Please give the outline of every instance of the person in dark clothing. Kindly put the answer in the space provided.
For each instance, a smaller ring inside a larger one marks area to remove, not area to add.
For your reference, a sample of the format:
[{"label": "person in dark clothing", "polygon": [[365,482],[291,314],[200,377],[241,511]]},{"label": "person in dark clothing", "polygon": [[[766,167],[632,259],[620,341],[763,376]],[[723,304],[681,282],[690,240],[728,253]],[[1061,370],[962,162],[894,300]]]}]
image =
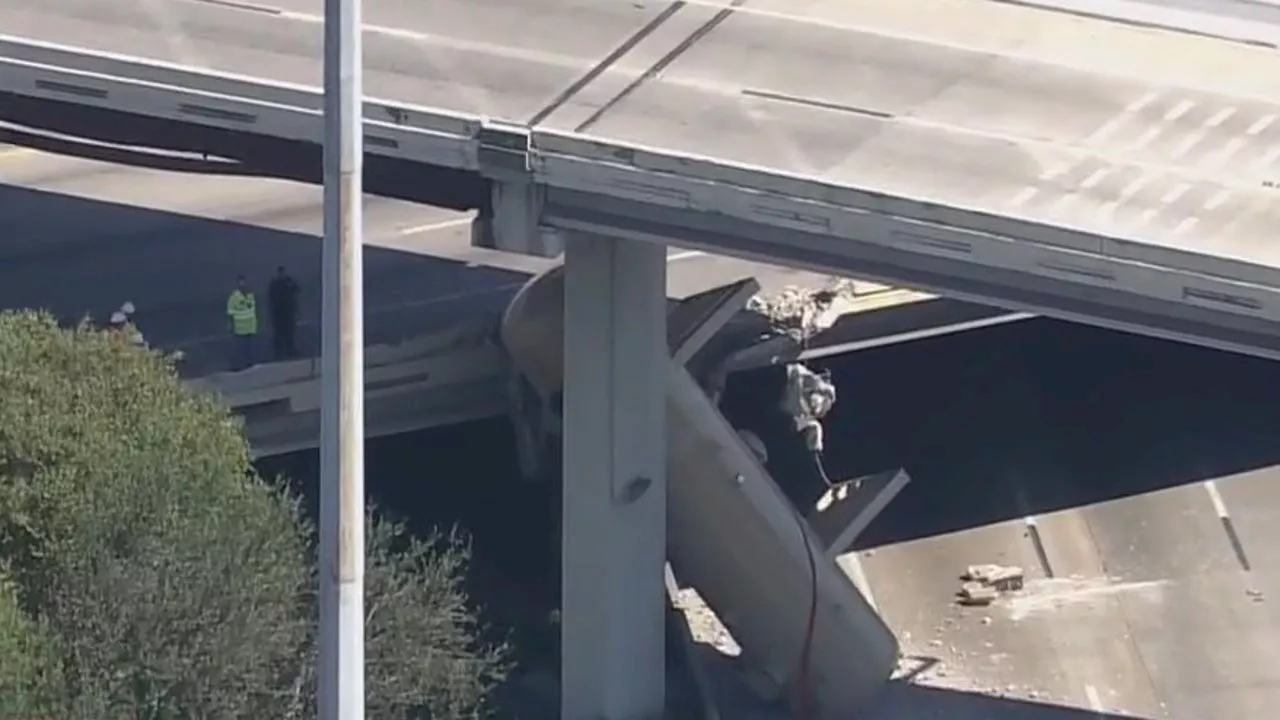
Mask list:
[{"label": "person in dark clothing", "polygon": [[274,355],[277,361],[292,358],[297,356],[296,335],[300,289],[297,283],[287,272],[284,266],[280,266],[268,289],[269,314],[272,326]]}]

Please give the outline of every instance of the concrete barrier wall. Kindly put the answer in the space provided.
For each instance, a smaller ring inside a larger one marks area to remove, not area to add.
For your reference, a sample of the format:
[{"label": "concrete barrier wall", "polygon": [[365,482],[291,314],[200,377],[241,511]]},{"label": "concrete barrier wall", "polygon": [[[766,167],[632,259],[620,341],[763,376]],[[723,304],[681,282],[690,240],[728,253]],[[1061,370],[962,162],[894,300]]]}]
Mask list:
[{"label": "concrete barrier wall", "polygon": [[[370,438],[499,415],[507,410],[503,379],[508,371],[505,357],[482,324],[472,324],[390,345],[375,345],[365,348],[366,432]],[[246,434],[258,457],[317,447],[320,429],[321,363],[316,358],[260,365],[238,372],[224,372],[189,381],[191,386],[212,392],[245,420]]]}]

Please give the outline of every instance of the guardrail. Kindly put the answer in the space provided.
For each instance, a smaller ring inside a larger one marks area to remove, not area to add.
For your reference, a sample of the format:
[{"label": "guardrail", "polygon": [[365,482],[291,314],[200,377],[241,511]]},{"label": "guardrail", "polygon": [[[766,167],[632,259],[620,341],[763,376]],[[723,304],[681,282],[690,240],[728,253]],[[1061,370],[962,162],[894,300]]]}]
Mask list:
[{"label": "guardrail", "polygon": [[[1086,294],[1097,288],[1137,294],[1169,304],[1275,322],[1280,320],[1280,269],[1244,261],[1014,217],[845,186],[773,169],[575,134],[518,127],[446,110],[372,99],[365,104],[368,152],[479,173],[502,180],[525,178],[551,189],[548,196],[578,210],[595,209],[602,197],[676,211],[693,211],[783,231],[796,231],[824,237],[822,250],[831,262],[856,265],[849,248],[877,246],[919,258],[916,264],[945,263],[994,268],[1070,284]],[[323,132],[320,90],[0,35],[0,91],[285,139],[319,142]],[[766,243],[757,243],[754,255],[785,263],[798,252],[796,236],[776,231]],[[623,222],[575,225],[572,217],[547,213],[543,219],[563,229],[623,233]],[[730,237],[699,247],[732,255],[746,252]],[[631,236],[666,241],[671,238],[632,231]]]}]

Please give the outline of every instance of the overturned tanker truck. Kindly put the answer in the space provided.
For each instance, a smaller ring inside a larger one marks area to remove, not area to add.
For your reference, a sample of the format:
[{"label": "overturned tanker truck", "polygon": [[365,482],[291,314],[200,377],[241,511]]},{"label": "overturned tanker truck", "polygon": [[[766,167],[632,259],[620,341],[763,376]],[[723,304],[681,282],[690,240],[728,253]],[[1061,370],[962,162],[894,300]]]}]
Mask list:
[{"label": "overturned tanker truck", "polygon": [[[689,372],[688,353],[674,347],[668,381],[668,559],[681,583],[694,587],[734,637],[764,692],[784,698],[803,677],[811,719],[848,720],[867,708],[895,670],[899,650],[896,638],[835,560],[846,548],[850,522],[837,518],[839,508],[818,509],[806,519],[793,506],[762,465],[758,442],[738,434],[716,407],[715,369]],[[563,328],[564,270],[560,266],[533,279],[518,292],[502,319],[501,340],[526,391],[526,411],[541,415],[543,423],[558,423],[554,410],[563,384]],[[795,369],[795,399],[820,379]],[[679,309],[668,315],[673,345],[697,331],[682,334],[677,326]],[[810,417],[797,417],[797,430],[811,433]],[[828,408],[833,397],[818,393],[814,400]],[[524,445],[539,443],[525,435]]]}]

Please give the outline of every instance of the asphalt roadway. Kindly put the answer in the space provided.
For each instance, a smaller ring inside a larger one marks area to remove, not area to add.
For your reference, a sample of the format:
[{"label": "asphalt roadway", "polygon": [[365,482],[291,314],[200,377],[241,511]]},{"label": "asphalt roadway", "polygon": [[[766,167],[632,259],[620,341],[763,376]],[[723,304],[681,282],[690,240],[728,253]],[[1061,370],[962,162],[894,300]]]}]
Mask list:
[{"label": "asphalt roadway", "polygon": [[[663,2],[653,0],[372,0],[366,3],[365,90],[371,96],[440,107],[785,170],[841,183],[1144,240],[1126,249],[1141,260],[1144,248],[1176,248],[1217,254],[1273,268],[1280,264],[1272,233],[1280,218],[1274,185],[1280,172],[1280,58],[1262,48],[977,0],[714,0]],[[270,0],[261,4],[214,0],[50,0],[9,4],[0,11],[0,26],[11,34],[313,86],[320,83],[322,5],[319,0]],[[1074,278],[1089,268],[1063,268]]]},{"label": "asphalt roadway", "polygon": [[[0,217],[4,218],[0,247],[0,308],[42,308],[71,323],[87,314],[101,323],[126,300],[136,304],[140,328],[153,345],[187,352],[186,371],[194,375],[225,368],[230,358],[224,300],[242,273],[262,295],[277,266],[284,265],[302,286],[301,351],[312,355],[318,348],[322,188],[308,183],[218,174],[215,166],[189,159],[148,156],[121,150],[64,142],[65,155],[0,144]],[[367,196],[364,203],[366,336],[370,342],[386,342],[427,333],[485,313],[499,314],[518,286],[550,262],[471,248],[468,216],[410,202]],[[790,285],[819,286],[827,280],[816,275],[671,248],[668,292],[679,298],[748,276],[757,277],[768,290]],[[258,352],[269,353],[265,337]]]},{"label": "asphalt roadway", "polygon": [[[1267,390],[1280,382],[1280,364],[1046,320],[1032,321],[863,352],[830,363],[841,394],[828,428],[826,468],[837,479],[904,465],[915,480],[860,541],[859,559],[875,602],[902,637],[908,668],[920,672],[914,683],[901,683],[891,694],[884,717],[1008,720],[1093,720],[1118,717],[1269,720],[1280,705],[1280,576],[1280,407]],[[808,471],[805,457],[780,451],[780,426],[759,411],[761,375],[735,377],[726,396],[736,419],[767,437],[774,476],[788,480]],[[954,601],[964,568],[981,562],[1022,566],[1030,578],[1026,588],[987,608],[959,608]]]}]

